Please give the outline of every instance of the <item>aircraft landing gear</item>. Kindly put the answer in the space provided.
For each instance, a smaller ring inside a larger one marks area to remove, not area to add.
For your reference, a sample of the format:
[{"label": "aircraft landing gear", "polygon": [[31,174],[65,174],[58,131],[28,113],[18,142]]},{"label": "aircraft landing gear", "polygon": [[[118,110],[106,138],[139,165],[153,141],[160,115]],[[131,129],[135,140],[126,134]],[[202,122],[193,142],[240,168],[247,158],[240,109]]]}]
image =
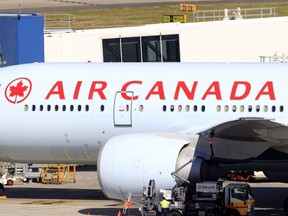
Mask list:
[{"label": "aircraft landing gear", "polygon": [[286,197],[283,203],[283,208],[286,215],[288,216],[288,197]]}]

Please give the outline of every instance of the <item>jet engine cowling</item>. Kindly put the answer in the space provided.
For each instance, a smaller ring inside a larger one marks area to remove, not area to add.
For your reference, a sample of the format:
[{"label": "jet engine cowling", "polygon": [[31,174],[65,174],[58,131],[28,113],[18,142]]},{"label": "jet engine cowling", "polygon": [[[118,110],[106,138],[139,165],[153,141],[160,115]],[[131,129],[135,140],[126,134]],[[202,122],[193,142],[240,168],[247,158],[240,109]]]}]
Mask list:
[{"label": "jet engine cowling", "polygon": [[[123,200],[127,199],[128,193],[131,191],[134,203],[140,201],[142,194],[143,186],[147,186],[150,179],[154,179],[156,183],[156,190],[163,188],[172,188],[176,183],[171,174],[180,165],[176,165],[179,160],[179,155],[181,155],[181,160],[186,162],[193,158],[195,148],[190,148],[189,152],[179,154],[183,147],[187,146],[189,142],[184,138],[169,136],[165,136],[157,134],[127,134],[111,138],[103,147],[98,157],[97,170],[99,182],[102,189],[106,196],[110,198]],[[184,174],[184,178],[189,176],[191,165]]]}]

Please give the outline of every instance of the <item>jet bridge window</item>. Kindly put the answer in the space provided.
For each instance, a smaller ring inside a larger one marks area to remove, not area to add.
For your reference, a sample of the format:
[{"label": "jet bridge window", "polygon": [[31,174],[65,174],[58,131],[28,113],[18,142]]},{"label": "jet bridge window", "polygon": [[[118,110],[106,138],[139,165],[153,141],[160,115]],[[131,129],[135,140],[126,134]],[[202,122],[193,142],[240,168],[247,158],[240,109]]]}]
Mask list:
[{"label": "jet bridge window", "polygon": [[177,35],[163,35],[159,36],[154,36],[142,37],[142,41],[141,39],[142,44],[143,62],[180,62],[179,36]]},{"label": "jet bridge window", "polygon": [[180,57],[179,40],[179,36],[177,35],[163,35],[162,38],[162,51],[163,61],[166,62],[180,62]]},{"label": "jet bridge window", "polygon": [[104,62],[141,62],[140,42],[140,38],[138,37],[131,37],[127,38],[123,38],[107,39],[103,39],[103,58]]},{"label": "jet bridge window", "polygon": [[161,62],[161,49],[160,40],[160,36],[150,36],[148,37],[142,37],[142,46],[143,58],[143,62]]},{"label": "jet bridge window", "polygon": [[103,47],[103,52],[104,62],[121,62],[120,45],[120,38],[116,39],[106,39],[102,41]]},{"label": "jet bridge window", "polygon": [[103,61],[106,62],[180,62],[179,36],[180,35],[162,35],[139,37],[113,38],[109,39],[102,39],[103,51]]},{"label": "jet bridge window", "polygon": [[135,37],[133,38],[123,38],[121,39],[122,55],[122,62],[141,62],[140,44],[140,39],[139,37]]}]

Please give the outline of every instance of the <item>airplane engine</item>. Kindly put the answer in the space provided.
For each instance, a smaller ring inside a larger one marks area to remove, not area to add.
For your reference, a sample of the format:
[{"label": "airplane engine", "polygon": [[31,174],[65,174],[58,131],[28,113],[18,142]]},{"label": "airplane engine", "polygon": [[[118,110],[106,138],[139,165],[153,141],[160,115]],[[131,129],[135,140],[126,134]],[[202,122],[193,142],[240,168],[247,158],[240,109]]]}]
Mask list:
[{"label": "airplane engine", "polygon": [[[147,186],[150,179],[154,179],[156,183],[156,189],[158,190],[162,188],[172,188],[176,184],[175,180],[171,175],[172,172],[184,163],[192,159],[194,155],[194,147],[187,147],[189,143],[186,139],[172,136],[155,134],[128,134],[114,137],[105,144],[99,154],[97,168],[98,177],[101,188],[107,197],[117,199],[123,200],[127,199],[127,195],[131,190],[133,202],[141,202],[140,198],[142,195],[143,186]],[[188,178],[191,168],[191,163],[190,167],[183,169],[181,175],[184,178]],[[185,151],[181,151],[185,147]]]}]

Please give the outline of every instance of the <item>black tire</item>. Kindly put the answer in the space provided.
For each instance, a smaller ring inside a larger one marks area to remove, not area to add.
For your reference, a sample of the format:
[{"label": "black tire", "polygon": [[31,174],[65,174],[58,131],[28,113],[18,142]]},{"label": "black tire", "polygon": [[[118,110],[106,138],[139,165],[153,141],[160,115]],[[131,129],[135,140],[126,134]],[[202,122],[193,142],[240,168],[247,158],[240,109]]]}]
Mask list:
[{"label": "black tire", "polygon": [[288,197],[284,200],[283,204],[283,208],[286,215],[288,216]]},{"label": "black tire", "polygon": [[169,210],[169,216],[182,216],[183,214],[179,211],[175,210],[171,210],[170,212]]},{"label": "black tire", "polygon": [[239,211],[235,209],[231,209],[230,216],[240,216],[240,215]]},{"label": "black tire", "polygon": [[7,179],[7,185],[12,186],[13,184],[13,180],[9,179],[8,181]]},{"label": "black tire", "polygon": [[4,187],[0,182],[0,196],[5,196],[5,191]]},{"label": "black tire", "polygon": [[240,216],[239,210],[238,212],[236,209],[227,209],[224,214],[224,216]]}]

